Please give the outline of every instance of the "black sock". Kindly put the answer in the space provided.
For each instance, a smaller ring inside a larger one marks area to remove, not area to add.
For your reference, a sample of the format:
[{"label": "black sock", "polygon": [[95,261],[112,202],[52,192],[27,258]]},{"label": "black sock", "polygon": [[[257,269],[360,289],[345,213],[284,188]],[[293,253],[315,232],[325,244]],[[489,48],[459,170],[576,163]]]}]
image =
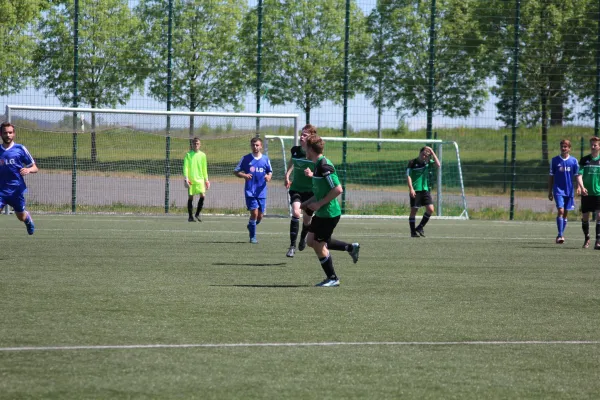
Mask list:
[{"label": "black sock", "polygon": [[198,216],[199,216],[202,210],[204,202],[205,197],[200,197],[198,201],[197,210],[195,215]]},{"label": "black sock", "polygon": [[600,218],[596,220],[596,241],[600,241]]},{"label": "black sock", "polygon": [[327,246],[329,250],[342,251],[348,251],[349,246],[353,246],[345,242],[331,238],[327,241]]},{"label": "black sock", "polygon": [[187,203],[189,217],[191,218],[193,214],[193,198],[188,198],[188,205]]},{"label": "black sock", "polygon": [[332,259],[330,253],[327,257],[320,259],[319,260],[321,264],[321,266],[327,277],[329,279],[337,280],[338,279],[334,271]]},{"label": "black sock", "polygon": [[308,234],[310,225],[304,225],[303,223],[302,227],[301,234],[300,233],[301,240],[305,240],[307,235]]},{"label": "black sock", "polygon": [[584,234],[586,238],[589,238],[589,221],[582,221],[582,229]]},{"label": "black sock", "polygon": [[293,217],[292,216],[290,223],[290,245],[295,247],[298,234],[299,226],[299,218]]},{"label": "black sock", "polygon": [[424,214],[421,221],[419,225],[419,227],[423,228],[427,223],[429,220],[431,216],[431,214],[425,213]]},{"label": "black sock", "polygon": [[415,233],[415,223],[416,219],[413,217],[409,217],[409,224],[411,232],[411,233]]}]

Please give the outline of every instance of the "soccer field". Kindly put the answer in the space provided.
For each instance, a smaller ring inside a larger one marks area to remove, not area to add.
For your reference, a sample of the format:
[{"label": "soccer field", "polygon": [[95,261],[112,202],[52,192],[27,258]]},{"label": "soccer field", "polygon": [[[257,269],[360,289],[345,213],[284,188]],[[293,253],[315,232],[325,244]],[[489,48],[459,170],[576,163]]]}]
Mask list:
[{"label": "soccer field", "polygon": [[410,239],[407,220],[340,220],[335,237],[362,245],[357,265],[344,252],[332,252],[341,287],[332,288],[313,287],[325,277],[310,247],[292,259],[284,257],[289,243],[289,219],[266,218],[258,227],[258,245],[247,244],[246,218],[206,216],[203,223],[188,223],[185,215],[164,217],[75,215],[34,215],[37,231],[31,238],[14,216],[1,215],[3,239],[0,268],[0,398],[103,399],[197,398],[202,399],[382,399],[401,398],[430,399],[597,398],[600,391],[600,251],[581,249],[583,238],[579,221],[570,221],[564,245],[553,244],[557,229],[553,223],[535,223],[431,220],[426,228],[427,238]]}]

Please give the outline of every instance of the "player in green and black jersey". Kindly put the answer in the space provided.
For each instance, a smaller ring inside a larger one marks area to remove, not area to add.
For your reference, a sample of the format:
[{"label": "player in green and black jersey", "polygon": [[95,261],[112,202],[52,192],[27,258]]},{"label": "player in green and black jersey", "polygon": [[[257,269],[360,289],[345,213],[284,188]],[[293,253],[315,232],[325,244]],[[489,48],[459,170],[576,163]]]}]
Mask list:
[{"label": "player in green and black jersey", "polygon": [[332,287],[339,286],[339,280],[335,272],[332,259],[329,250],[348,251],[355,264],[358,260],[360,245],[356,243],[349,244],[332,238],[332,234],[341,216],[341,209],[337,198],[343,191],[334,166],[323,154],[324,142],[318,135],[312,135],[307,140],[307,157],[316,164],[313,174],[309,169],[305,170],[306,176],[312,176],[312,185],[314,196],[302,204],[302,209],[309,209],[315,212],[312,219],[307,238],[307,244],[313,248],[326,275],[326,279],[315,286]]},{"label": "player in green and black jersey", "polygon": [[[583,184],[581,205],[582,217],[582,229],[585,237],[583,247],[588,249],[590,240],[589,231],[589,220],[590,212],[596,212],[596,216],[600,215],[600,138],[594,136],[590,140],[591,153],[580,160],[580,172],[582,175]],[[595,249],[600,250],[600,218],[596,218],[596,236]]]},{"label": "player in green and black jersey", "polygon": [[[285,185],[289,192],[290,203],[292,210],[292,214],[290,224],[290,246],[286,255],[288,257],[294,257],[299,227],[299,223],[301,212],[300,205],[313,196],[312,187],[312,178],[304,173],[307,168],[314,172],[314,162],[306,158],[306,138],[317,133],[316,128],[309,124],[303,127],[300,139],[300,146],[293,146],[291,149],[291,160],[290,165],[285,175]],[[306,245],[306,238],[311,221],[313,210],[302,210],[302,228],[298,250],[303,251]]]},{"label": "player in green and black jersey", "polygon": [[[425,146],[420,151],[419,156],[408,163],[407,172],[407,181],[409,190],[411,207],[409,219],[409,224],[411,232],[411,237],[416,237],[425,236],[423,227],[426,225],[434,211],[434,207],[429,190],[428,177],[431,166],[434,165],[439,168],[441,164],[432,148]],[[417,210],[423,206],[426,208],[420,224],[415,228]]]}]

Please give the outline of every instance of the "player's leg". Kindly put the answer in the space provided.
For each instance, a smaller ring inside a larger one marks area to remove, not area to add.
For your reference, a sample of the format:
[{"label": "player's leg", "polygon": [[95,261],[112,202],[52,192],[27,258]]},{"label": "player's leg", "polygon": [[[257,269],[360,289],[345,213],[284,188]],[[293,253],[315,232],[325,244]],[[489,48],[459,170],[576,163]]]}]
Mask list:
[{"label": "player's leg", "polygon": [[339,286],[339,280],[334,270],[332,257],[326,244],[339,220],[339,217],[335,218],[324,218],[314,217],[311,224],[307,238],[307,242],[314,250],[318,258],[322,268],[326,275],[326,279],[316,285],[320,287],[332,287]]},{"label": "player's leg", "polygon": [[250,215],[247,227],[249,233],[250,243],[257,243],[256,234],[256,221],[258,217],[258,202],[256,198],[250,197],[245,197],[246,205]]},{"label": "player's leg", "polygon": [[416,197],[414,198],[410,197],[410,204],[409,225],[411,233],[411,237],[416,238],[421,237],[417,234],[415,225],[416,223],[416,214],[420,207],[416,203]]},{"label": "player's leg", "polygon": [[[306,237],[308,233],[314,211],[309,209],[302,209],[302,229],[300,235],[300,241],[298,247],[298,251],[303,251],[306,246]],[[313,197],[313,192],[306,192],[301,194],[302,202],[306,201]]]},{"label": "player's leg", "polygon": [[26,228],[29,235],[33,235],[35,230],[35,226],[30,214],[25,208],[25,199],[23,194],[12,197],[6,201],[6,205],[13,207],[15,214],[20,221],[24,222]]},{"label": "player's leg", "polygon": [[582,220],[582,230],[584,234],[584,241],[583,248],[588,248],[590,243],[589,226],[589,222],[590,214],[593,210],[594,207],[591,205],[594,203],[590,195],[586,196],[582,196],[581,200]]},{"label": "player's leg", "polygon": [[266,211],[266,198],[259,198],[257,199],[258,205],[258,212],[256,220],[256,225],[260,224]]},{"label": "player's leg", "polygon": [[[188,195],[187,209],[188,211],[188,222],[195,222],[193,215],[193,204],[194,196],[195,195],[192,194]],[[190,189],[191,191],[191,186]]]},{"label": "player's leg", "polygon": [[420,199],[416,199],[420,205],[425,206],[425,211],[423,216],[419,224],[416,228],[416,232],[421,236],[425,236],[424,230],[424,226],[428,223],[430,218],[434,211],[433,201],[432,200],[429,191],[424,191],[419,193]]},{"label": "player's leg", "polygon": [[293,257],[295,253],[296,246],[296,242],[298,234],[299,228],[301,211],[300,207],[301,203],[301,198],[299,193],[294,191],[289,191],[290,199],[290,203],[292,212],[289,231],[290,233],[290,246],[286,255],[288,257]]},{"label": "player's leg", "polygon": [[197,209],[195,215],[195,217],[198,222],[202,222],[201,215],[205,199],[205,194],[203,193],[201,193],[197,204]]}]

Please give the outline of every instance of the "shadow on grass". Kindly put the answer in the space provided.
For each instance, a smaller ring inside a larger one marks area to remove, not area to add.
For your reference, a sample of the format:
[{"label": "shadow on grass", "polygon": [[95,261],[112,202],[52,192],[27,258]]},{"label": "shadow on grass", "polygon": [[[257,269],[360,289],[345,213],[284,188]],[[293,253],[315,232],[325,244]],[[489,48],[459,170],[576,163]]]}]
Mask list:
[{"label": "shadow on grass", "polygon": [[271,266],[285,266],[288,264],[284,263],[226,263],[216,262],[218,263],[214,263],[211,265],[220,266],[247,266],[252,267]]},{"label": "shadow on grass", "polygon": [[211,285],[209,286],[218,287],[235,287],[256,288],[294,288],[307,287],[311,287],[311,285],[279,285],[275,284],[269,285],[263,284],[265,285],[257,284],[234,284],[230,285]]}]

